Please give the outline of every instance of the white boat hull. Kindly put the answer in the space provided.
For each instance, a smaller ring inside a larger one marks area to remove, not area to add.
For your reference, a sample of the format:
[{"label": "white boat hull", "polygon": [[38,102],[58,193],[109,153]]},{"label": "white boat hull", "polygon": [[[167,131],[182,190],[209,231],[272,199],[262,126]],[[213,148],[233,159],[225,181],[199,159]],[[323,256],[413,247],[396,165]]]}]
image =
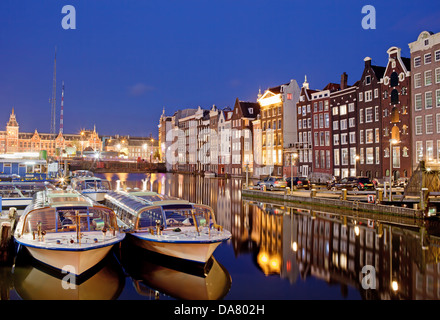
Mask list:
[{"label": "white boat hull", "polygon": [[168,242],[150,241],[146,239],[141,238],[131,234],[130,238],[134,244],[142,248],[161,254],[173,257],[197,262],[206,263],[213,253],[218,246],[223,241],[214,242],[196,243],[174,242]]},{"label": "white boat hull", "polygon": [[3,198],[1,202],[3,207],[22,207],[31,204],[32,200],[32,198]]},{"label": "white boat hull", "polygon": [[44,249],[32,247],[26,247],[32,256],[35,259],[45,264],[65,272],[77,275],[81,274],[88,270],[100,262],[109,252],[113,245],[114,244],[108,246],[84,251],[65,251]]},{"label": "white boat hull", "polygon": [[82,192],[83,195],[88,197],[97,202],[100,202],[105,200],[105,196],[106,192]]},{"label": "white boat hull", "polygon": [[[87,235],[83,236],[82,243],[70,243],[70,239],[72,239],[73,233],[54,233],[46,235],[44,241],[33,240],[31,235],[27,235],[23,237],[19,237],[15,234],[15,241],[27,248],[32,257],[45,264],[62,271],[77,275],[80,275],[100,262],[109,252],[113,246],[123,240],[126,234],[120,232],[115,236],[108,236],[104,237],[100,232],[86,232]],[[93,242],[97,239],[98,243]]]}]

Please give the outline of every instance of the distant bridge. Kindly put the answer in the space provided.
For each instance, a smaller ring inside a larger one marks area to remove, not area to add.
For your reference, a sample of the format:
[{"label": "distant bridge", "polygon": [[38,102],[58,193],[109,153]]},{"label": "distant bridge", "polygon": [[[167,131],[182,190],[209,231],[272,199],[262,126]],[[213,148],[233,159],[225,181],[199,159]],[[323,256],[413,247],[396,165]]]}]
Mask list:
[{"label": "distant bridge", "polygon": [[79,170],[88,170],[96,173],[115,172],[133,173],[148,172],[166,172],[166,168],[165,163],[150,163],[146,162],[126,161],[106,161],[84,160],[69,160],[68,163],[70,171]]}]

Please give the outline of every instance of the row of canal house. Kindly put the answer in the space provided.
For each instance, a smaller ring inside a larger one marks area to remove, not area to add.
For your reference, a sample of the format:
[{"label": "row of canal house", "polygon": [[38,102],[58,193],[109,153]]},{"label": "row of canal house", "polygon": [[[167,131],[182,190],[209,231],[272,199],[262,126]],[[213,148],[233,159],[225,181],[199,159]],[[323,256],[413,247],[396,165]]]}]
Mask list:
[{"label": "row of canal house", "polygon": [[373,65],[370,57],[364,58],[364,68],[361,78],[352,85],[348,85],[348,76],[344,71],[340,84],[330,83],[322,90],[310,90],[307,80],[303,83],[298,109],[298,168],[300,175],[312,177],[316,181],[326,181],[331,176],[344,177],[358,175],[381,179],[389,176],[390,168],[394,178],[409,177],[412,169],[411,156],[411,96],[410,59],[402,57],[400,48],[392,47],[387,51],[388,61],[386,66]]},{"label": "row of canal house", "polygon": [[[440,161],[440,78],[440,33],[423,31],[417,40],[409,44],[411,58],[402,57],[400,48],[393,46],[386,51],[386,64],[376,65],[370,57],[364,58],[362,75],[349,85],[348,75],[344,72],[339,83],[330,83],[322,89],[313,89],[306,77],[300,88],[296,80],[259,92],[256,102],[242,101],[237,98],[233,108],[219,108],[215,106],[208,110],[200,108],[177,112],[171,117],[161,116],[161,124],[165,119],[183,131],[170,140],[161,140],[161,150],[164,156],[171,149],[175,150],[177,162],[167,164],[170,169],[193,172],[211,171],[221,175],[226,174],[244,177],[247,171],[255,177],[271,175],[280,176],[300,175],[307,176],[316,182],[328,180],[331,176],[342,177],[358,175],[386,180],[392,173],[394,179],[410,176],[421,160],[431,163]],[[159,124],[159,131],[166,126]]]}]

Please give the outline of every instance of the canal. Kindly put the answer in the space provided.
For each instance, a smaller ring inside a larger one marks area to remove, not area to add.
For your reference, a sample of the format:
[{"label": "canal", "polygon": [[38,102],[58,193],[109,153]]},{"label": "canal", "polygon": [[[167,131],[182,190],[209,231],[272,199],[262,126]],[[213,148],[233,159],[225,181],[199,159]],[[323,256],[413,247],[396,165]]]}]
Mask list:
[{"label": "canal", "polygon": [[98,175],[111,181],[114,188],[118,180],[128,188],[142,188],[145,180],[146,189],[211,206],[215,211],[218,224],[231,231],[232,238],[219,246],[204,270],[185,264],[180,265],[125,245],[115,251],[93,275],[76,285],[75,290],[66,290],[60,276],[56,276],[37,265],[23,251],[17,254],[15,268],[0,267],[0,298],[4,300],[35,299],[76,299],[163,300],[176,299],[277,300],[318,299],[364,300],[369,299],[440,299],[440,223],[435,219],[423,222],[409,219],[395,219],[379,215],[370,216],[353,211],[259,202],[255,199],[241,198],[241,179],[221,179],[179,174],[143,174],[111,173]]}]

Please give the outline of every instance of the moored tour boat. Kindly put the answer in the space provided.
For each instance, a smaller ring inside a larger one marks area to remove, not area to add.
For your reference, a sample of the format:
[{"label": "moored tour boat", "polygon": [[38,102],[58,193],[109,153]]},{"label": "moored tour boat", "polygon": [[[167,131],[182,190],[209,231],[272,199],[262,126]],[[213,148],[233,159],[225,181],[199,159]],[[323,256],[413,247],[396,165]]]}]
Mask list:
[{"label": "moored tour boat", "polygon": [[111,209],[94,203],[77,192],[70,192],[62,190],[48,190],[35,193],[32,204],[28,205],[20,218],[14,233],[14,238],[18,244],[24,246],[35,259],[51,267],[77,275],[82,274],[96,265],[107,255],[113,245],[123,240],[125,233],[119,232],[115,213]]},{"label": "moored tour boat", "polygon": [[105,204],[114,210],[120,219],[130,230],[127,234],[128,238],[136,245],[148,250],[172,257],[203,263],[207,262],[219,244],[231,238],[231,233],[215,223],[215,217],[212,209],[208,206],[191,203],[185,200],[169,199],[157,193],[141,191],[137,192],[111,191],[105,195]]},{"label": "moored tour boat", "polygon": [[93,176],[89,176],[85,175],[83,176],[76,176],[72,177],[71,182],[71,189],[75,190],[88,197],[95,201],[102,202],[106,193],[111,190],[109,181]]},{"label": "moored tour boat", "polygon": [[33,196],[36,192],[41,191],[48,189],[54,189],[53,185],[46,181],[44,182],[22,181],[12,181],[8,182],[0,181],[0,195],[1,197],[0,202],[2,207],[5,208],[13,207],[20,208],[24,208],[28,205],[32,203]]}]

